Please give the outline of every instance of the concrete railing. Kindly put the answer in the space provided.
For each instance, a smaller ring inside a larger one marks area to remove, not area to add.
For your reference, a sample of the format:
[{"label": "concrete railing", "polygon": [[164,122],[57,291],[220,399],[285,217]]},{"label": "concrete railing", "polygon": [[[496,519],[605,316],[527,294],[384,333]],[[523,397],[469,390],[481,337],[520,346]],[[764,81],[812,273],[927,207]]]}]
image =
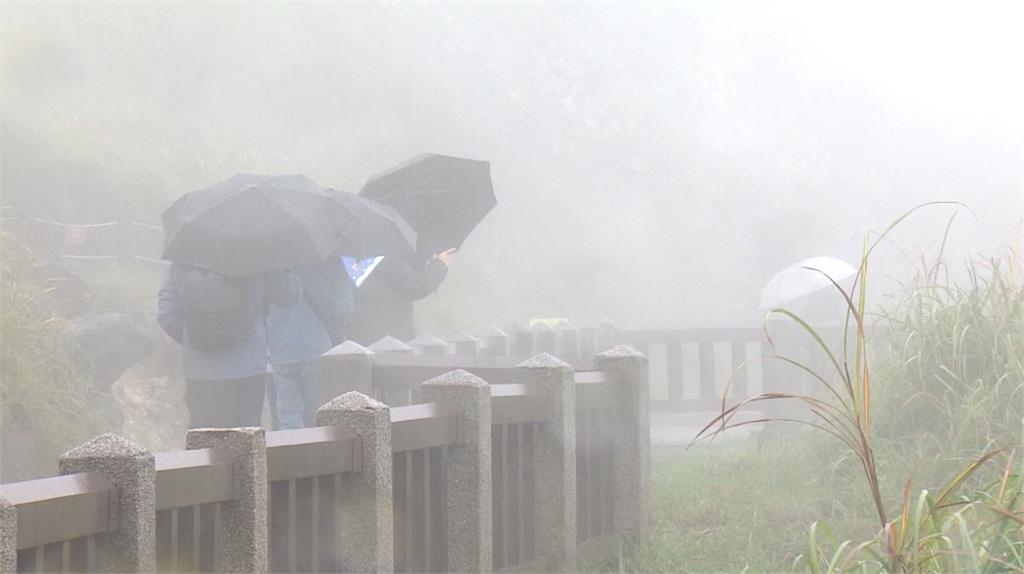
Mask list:
[{"label": "concrete railing", "polygon": [[[207,571],[262,572],[564,570],[585,562],[610,561],[621,546],[641,539],[647,527],[650,454],[646,359],[631,348],[618,347],[591,359],[592,370],[579,372],[546,352],[515,365],[488,366],[493,382],[462,369],[444,371],[434,355],[418,355],[426,364],[404,366],[438,374],[418,386],[413,403],[391,407],[357,390],[346,391],[320,407],[315,428],[267,432],[259,428],[189,430],[186,450],[153,455],[114,435],[104,435],[70,451],[60,459],[62,476],[0,486],[0,571]],[[325,388],[373,390],[374,352],[347,343],[324,356]]]},{"label": "concrete railing", "polygon": [[[564,321],[552,327],[542,324],[527,327],[517,323],[501,329],[491,327],[474,335],[459,335],[443,339],[430,334],[422,334],[407,343],[387,336],[366,348],[374,354],[367,367],[372,371],[367,388],[359,389],[392,406],[414,402],[417,381],[455,367],[464,368],[492,382],[500,382],[508,368],[535,354],[546,352],[568,363],[577,371],[594,370],[593,355],[619,344],[626,344],[640,350],[649,359],[651,408],[656,413],[685,413],[719,411],[723,394],[728,389],[728,405],[761,393],[819,393],[820,389],[807,374],[792,366],[770,357],[777,351],[795,360],[820,367],[822,361],[814,362],[815,352],[809,335],[788,324],[773,325],[771,331],[776,350],[770,346],[763,327],[665,329],[617,329],[609,320],[574,325]],[[761,404],[758,408],[782,412],[784,401],[776,404]],[[836,329],[826,330],[834,344]]]}]

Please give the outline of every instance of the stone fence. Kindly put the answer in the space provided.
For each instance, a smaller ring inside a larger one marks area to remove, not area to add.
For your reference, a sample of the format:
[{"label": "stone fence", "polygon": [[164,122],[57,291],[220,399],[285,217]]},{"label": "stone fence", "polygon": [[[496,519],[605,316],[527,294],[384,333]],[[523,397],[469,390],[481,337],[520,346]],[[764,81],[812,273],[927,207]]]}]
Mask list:
[{"label": "stone fence", "polygon": [[[266,432],[260,428],[189,430],[185,451],[152,454],[116,435],[104,435],[67,452],[60,460],[60,476],[0,486],[0,571],[59,571],[159,572],[393,572],[561,571],[614,560],[623,547],[642,538],[647,528],[650,460],[647,358],[629,347],[617,347],[571,365],[545,352],[513,364],[504,356],[466,358],[464,366],[450,356],[377,352],[347,342],[323,356],[324,389],[333,398],[317,411],[317,428]],[[414,374],[431,378],[395,394],[391,406],[380,401],[382,376],[406,380]]]}]

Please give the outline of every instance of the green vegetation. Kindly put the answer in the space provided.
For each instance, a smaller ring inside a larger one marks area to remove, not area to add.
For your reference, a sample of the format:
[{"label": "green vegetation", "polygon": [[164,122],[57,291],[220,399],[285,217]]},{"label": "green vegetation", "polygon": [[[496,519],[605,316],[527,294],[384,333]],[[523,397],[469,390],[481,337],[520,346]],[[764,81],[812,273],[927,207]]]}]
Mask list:
[{"label": "green vegetation", "polygon": [[854,481],[856,469],[848,458],[834,461],[840,453],[836,447],[805,433],[797,433],[781,442],[768,444],[758,452],[752,443],[734,441],[706,448],[700,447],[689,450],[663,449],[656,451],[652,479],[652,538],[628,556],[624,565],[628,572],[774,572],[793,570],[795,558],[806,551],[806,525],[824,515],[832,518],[835,527],[843,532],[868,536],[874,530],[869,516],[859,512],[864,494],[862,487]]},{"label": "green vegetation", "polygon": [[874,319],[866,309],[868,263],[872,250],[909,212],[866,247],[853,289],[835,288],[848,306],[846,337],[831,347],[814,328],[788,309],[771,311],[798,324],[810,342],[828,356],[828,367],[822,371],[784,356],[773,357],[812,377],[826,396],[768,393],[750,398],[724,410],[703,432],[711,437],[734,425],[732,416],[749,405],[780,400],[799,402],[808,414],[788,421],[817,431],[793,444],[762,453],[710,452],[659,461],[655,474],[655,529],[652,539],[624,561],[634,571],[757,571],[804,570],[812,572],[1024,572],[1024,353],[1024,292],[1005,271],[1010,261],[996,259],[968,265],[966,286],[958,286],[941,263],[926,265]]},{"label": "green vegetation", "polygon": [[3,256],[0,266],[3,279],[0,294],[0,332],[2,336],[2,353],[0,393],[0,411],[3,439],[3,480],[8,481],[30,477],[53,465],[59,453],[104,429],[103,410],[88,407],[98,399],[87,377],[79,376],[83,365],[76,364],[73,353],[52,341],[61,321],[57,307],[59,303],[50,295],[60,286],[36,278],[31,267],[32,258],[24,246],[8,233],[0,236]]},{"label": "green vegetation", "polygon": [[886,391],[878,405],[877,432],[890,440],[902,440],[923,434],[935,443],[928,448],[971,454],[991,446],[1012,447],[1019,438],[1021,419],[1024,414],[1024,290],[1014,285],[1008,272],[1009,260],[993,258],[969,263],[966,268],[966,285],[952,283],[941,263],[923,267],[906,287],[883,311],[880,327],[878,374]]}]

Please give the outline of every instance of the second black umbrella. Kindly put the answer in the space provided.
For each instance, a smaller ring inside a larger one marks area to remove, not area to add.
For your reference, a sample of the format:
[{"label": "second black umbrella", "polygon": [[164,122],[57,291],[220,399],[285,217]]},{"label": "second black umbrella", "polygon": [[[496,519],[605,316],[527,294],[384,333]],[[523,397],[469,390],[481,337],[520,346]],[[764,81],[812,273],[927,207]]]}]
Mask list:
[{"label": "second black umbrella", "polygon": [[374,176],[367,181],[360,194],[394,207],[409,221],[419,237],[421,251],[426,250],[437,252],[460,247],[470,233],[497,203],[491,182],[489,162],[435,154],[424,154],[394,168]]}]

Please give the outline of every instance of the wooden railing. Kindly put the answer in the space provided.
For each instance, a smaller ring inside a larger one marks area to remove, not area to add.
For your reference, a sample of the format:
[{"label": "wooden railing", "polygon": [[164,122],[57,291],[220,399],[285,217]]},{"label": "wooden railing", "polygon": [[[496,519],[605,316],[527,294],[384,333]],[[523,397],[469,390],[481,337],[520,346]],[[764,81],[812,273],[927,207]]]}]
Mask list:
[{"label": "wooden railing", "polygon": [[763,356],[769,352],[762,328],[751,327],[730,329],[681,329],[617,330],[615,336],[618,341],[635,346],[647,355],[651,362],[651,377],[652,409],[662,412],[714,411],[720,408],[722,395],[730,381],[729,395],[736,401],[773,386],[773,380],[766,380],[762,362],[753,362],[744,369],[739,368],[748,360]]},{"label": "wooden railing", "polygon": [[361,439],[346,426],[323,426],[310,428],[268,432],[266,436],[267,468],[269,487],[269,564],[272,572],[341,572],[339,541],[335,517],[341,510],[341,482],[344,474],[362,471]]},{"label": "wooden railing", "polygon": [[3,486],[2,495],[16,510],[17,521],[16,546],[17,556],[16,563],[18,572],[57,571],[88,571],[93,569],[97,537],[118,529],[118,488],[102,474],[93,472],[49,478]]},{"label": "wooden railing", "polygon": [[200,449],[155,454],[156,486],[156,565],[160,572],[199,572],[202,564],[216,564],[214,557],[218,555],[222,542],[219,538],[219,527],[222,504],[235,499],[234,459],[226,453],[210,449]]},{"label": "wooden railing", "polygon": [[582,562],[608,562],[622,542],[635,542],[645,532],[649,454],[645,358],[621,347],[590,361],[590,370],[579,371],[547,354],[516,365],[504,357],[479,357],[462,365],[499,381],[493,384],[465,370],[446,370],[460,361],[456,356],[375,354],[349,343],[323,357],[325,388],[372,388],[372,377],[436,376],[402,395],[416,402],[390,407],[358,392],[345,392],[320,408],[317,428],[266,432],[259,428],[189,430],[186,450],[151,455],[122,438],[107,434],[68,452],[61,460],[62,476],[0,486],[0,570],[26,572],[67,571],[271,571],[275,572],[561,570]]},{"label": "wooden railing", "polygon": [[391,409],[393,463],[394,529],[394,568],[396,572],[438,572],[447,569],[447,480],[446,473],[448,448],[458,444],[456,413],[436,403],[403,406]]},{"label": "wooden railing", "polygon": [[[827,375],[829,371],[823,352],[817,347],[811,336],[796,325],[786,320],[769,324],[772,346],[766,337],[764,327],[676,329],[616,329],[614,341],[635,347],[649,358],[652,407],[653,411],[677,413],[719,411],[725,393],[729,405],[762,393],[797,393],[820,395],[823,389],[806,372],[773,357],[779,354],[807,365]],[[839,349],[842,331],[839,326],[817,326],[819,333],[832,348]],[[783,400],[769,404],[761,403],[757,408],[785,412],[794,405]]]},{"label": "wooden railing", "polygon": [[543,352],[556,356],[580,372],[593,370],[593,355],[617,344],[629,344],[647,356],[650,364],[651,409],[656,413],[678,413],[718,411],[727,390],[729,405],[762,392],[816,392],[817,388],[804,373],[771,357],[777,350],[797,360],[806,360],[813,354],[809,351],[810,337],[788,324],[772,325],[772,337],[779,349],[770,347],[762,327],[671,329],[618,329],[605,320],[577,327],[564,321],[553,328],[541,323],[530,328],[515,323],[505,329],[489,328],[476,336],[463,335],[442,339],[428,334],[419,336],[407,344],[392,338],[385,338],[367,347],[373,353],[371,387],[363,390],[392,406],[415,402],[416,382],[454,368],[463,368],[493,383],[511,383],[510,368],[530,356]]}]

